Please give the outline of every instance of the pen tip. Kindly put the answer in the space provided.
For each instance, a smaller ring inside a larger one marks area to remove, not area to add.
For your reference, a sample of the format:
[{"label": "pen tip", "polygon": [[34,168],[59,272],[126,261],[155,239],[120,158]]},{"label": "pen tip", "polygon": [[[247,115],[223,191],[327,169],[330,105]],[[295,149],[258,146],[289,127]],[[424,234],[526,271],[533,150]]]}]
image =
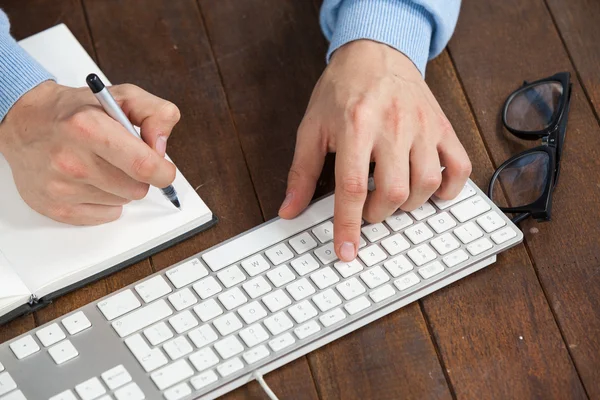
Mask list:
[{"label": "pen tip", "polygon": [[178,199],[174,199],[176,200],[172,200],[173,205],[179,209],[180,211],[181,209],[181,205]]}]

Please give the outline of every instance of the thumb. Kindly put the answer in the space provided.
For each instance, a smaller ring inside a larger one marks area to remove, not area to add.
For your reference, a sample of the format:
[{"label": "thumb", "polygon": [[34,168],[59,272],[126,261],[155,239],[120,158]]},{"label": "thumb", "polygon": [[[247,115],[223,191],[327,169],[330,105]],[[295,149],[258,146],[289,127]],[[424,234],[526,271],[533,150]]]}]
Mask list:
[{"label": "thumb", "polygon": [[311,200],[315,190],[316,184],[323,166],[326,153],[326,149],[322,144],[318,128],[309,127],[303,122],[298,130],[297,141],[293,161],[288,174],[288,182],[285,199],[282,204],[279,213],[280,217],[286,219],[294,218],[307,207]]},{"label": "thumb", "polygon": [[174,127],[180,119],[180,112],[175,104],[151,94],[140,88],[134,85],[128,84],[124,84],[111,87],[110,90],[114,97],[133,124],[140,127],[142,139],[161,156],[165,157],[167,141]]}]

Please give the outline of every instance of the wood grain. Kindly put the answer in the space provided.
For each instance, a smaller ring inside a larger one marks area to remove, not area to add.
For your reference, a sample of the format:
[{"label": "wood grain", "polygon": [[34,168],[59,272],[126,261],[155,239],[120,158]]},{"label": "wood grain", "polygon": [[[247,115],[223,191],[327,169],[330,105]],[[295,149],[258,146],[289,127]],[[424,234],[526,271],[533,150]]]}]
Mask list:
[{"label": "wood grain", "polygon": [[[600,222],[600,128],[576,78],[573,73],[573,93],[560,180],[554,194],[553,221],[548,223],[525,222],[522,226],[526,236],[526,244],[545,293],[588,394],[597,399],[600,395],[600,317]],[[450,45],[450,51],[488,149],[496,166],[515,153],[533,145],[512,138],[502,126],[500,120],[500,111],[506,97],[525,80],[539,79],[564,70],[574,72],[545,4],[540,0],[509,0],[501,2],[490,1],[464,2],[458,27]],[[517,311],[523,318],[531,313],[531,309]],[[545,336],[530,337],[532,341],[545,340]],[[539,376],[548,372],[542,369],[534,372]]]},{"label": "wood grain", "polygon": [[598,70],[600,63],[600,19],[600,2],[593,0],[545,0],[558,27],[560,36],[566,45],[570,57],[595,110],[596,116],[600,123],[600,77]]}]

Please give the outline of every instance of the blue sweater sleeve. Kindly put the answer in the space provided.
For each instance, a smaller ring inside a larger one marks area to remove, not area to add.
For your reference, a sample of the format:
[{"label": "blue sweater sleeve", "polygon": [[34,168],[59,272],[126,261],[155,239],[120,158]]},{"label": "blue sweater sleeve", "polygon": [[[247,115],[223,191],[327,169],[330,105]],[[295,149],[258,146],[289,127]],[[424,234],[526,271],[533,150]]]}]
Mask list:
[{"label": "blue sweater sleeve", "polygon": [[335,50],[347,43],[359,39],[370,39],[390,46],[403,53],[410,58],[424,76],[427,61],[440,54],[448,42],[455,28],[459,12],[461,0],[324,0],[320,14],[320,21],[323,32],[330,43],[327,58],[327,62]]},{"label": "blue sweater sleeve", "polygon": [[0,10],[0,123],[16,101],[24,94],[42,82],[54,78],[42,67],[27,53],[23,50],[9,33],[10,25],[6,14]]}]

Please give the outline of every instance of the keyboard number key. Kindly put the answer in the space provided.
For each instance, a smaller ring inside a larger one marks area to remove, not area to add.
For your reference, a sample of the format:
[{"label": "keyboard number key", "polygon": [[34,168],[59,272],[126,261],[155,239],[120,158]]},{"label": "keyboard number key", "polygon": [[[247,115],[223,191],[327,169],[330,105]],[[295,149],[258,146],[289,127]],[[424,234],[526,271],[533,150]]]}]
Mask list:
[{"label": "keyboard number key", "polygon": [[269,338],[268,334],[261,324],[254,324],[240,331],[239,334],[242,339],[246,345],[250,348],[265,341]]},{"label": "keyboard number key", "polygon": [[393,215],[385,219],[385,221],[392,230],[396,232],[404,228],[405,228],[413,223],[412,219],[408,215],[408,214],[398,209]]},{"label": "keyboard number key", "polygon": [[293,323],[285,313],[280,312],[264,320],[265,325],[274,336],[289,329],[293,327]]},{"label": "keyboard number key", "polygon": [[449,253],[451,251],[456,249],[460,247],[460,243],[450,234],[448,233],[440,236],[436,238],[431,241],[431,245],[435,248],[438,253],[442,255]]},{"label": "keyboard number key", "polygon": [[492,212],[486,214],[480,217],[476,220],[479,226],[481,226],[488,234],[506,225],[506,223],[496,212],[492,211]]},{"label": "keyboard number key", "polygon": [[298,323],[302,323],[314,317],[318,314],[317,310],[311,305],[309,301],[303,301],[288,308],[288,312],[294,319]]},{"label": "keyboard number key", "polygon": [[365,287],[354,277],[347,280],[336,286],[336,288],[342,295],[346,300],[350,300],[362,294],[366,291]]},{"label": "keyboard number key", "polygon": [[384,263],[384,266],[389,273],[395,278],[413,269],[413,265],[410,262],[404,255],[400,255]]},{"label": "keyboard number key", "polygon": [[426,244],[425,244],[418,247],[414,248],[407,253],[413,262],[418,266],[424,265],[426,263],[435,259],[436,255],[434,251]]},{"label": "keyboard number key", "polygon": [[372,289],[377,287],[389,281],[389,277],[383,270],[380,266],[376,266],[364,272],[360,275],[361,279],[366,283],[368,287]]},{"label": "keyboard number key", "polygon": [[483,232],[472,222],[469,222],[461,226],[454,230],[454,234],[464,243],[467,244],[483,236]]}]

